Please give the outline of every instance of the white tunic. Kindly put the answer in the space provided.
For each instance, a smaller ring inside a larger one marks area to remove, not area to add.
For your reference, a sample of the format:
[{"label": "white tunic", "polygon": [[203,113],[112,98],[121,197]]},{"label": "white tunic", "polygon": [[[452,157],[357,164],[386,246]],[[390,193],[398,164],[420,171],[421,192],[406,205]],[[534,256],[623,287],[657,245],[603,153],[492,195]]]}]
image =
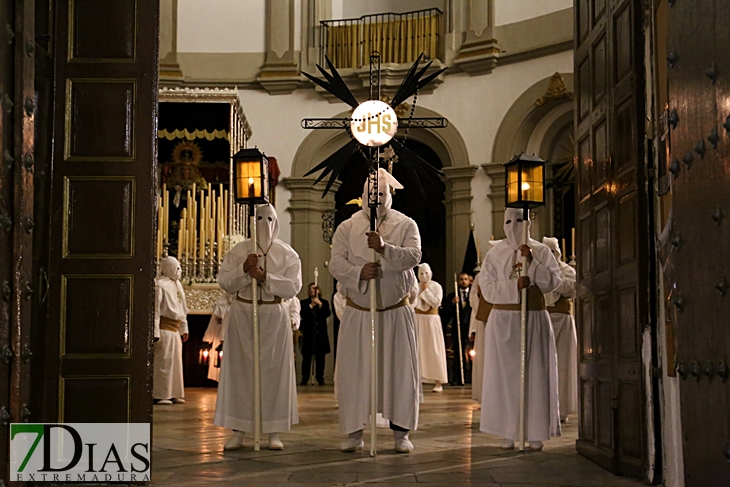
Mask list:
[{"label": "white tunic", "polygon": [[440,316],[436,314],[418,314],[418,310],[426,312],[438,309],[443,298],[443,290],[440,284],[431,280],[428,284],[426,290],[421,290],[420,285],[418,289],[419,293],[415,301],[415,315],[419,356],[420,373],[421,381],[425,383],[433,383],[437,381],[444,383],[448,382],[445,344]]},{"label": "white tunic", "polygon": [[[186,304],[184,291],[180,282],[163,276],[156,279],[155,284],[155,308],[154,323],[155,337],[160,339],[155,343],[154,348],[153,399],[161,399],[184,398],[184,386],[181,335],[188,333],[187,315],[188,309]],[[160,329],[160,317],[182,321],[178,333]]]},{"label": "white tunic", "polygon": [[[560,414],[561,418],[578,413],[578,378],[577,337],[575,323],[573,315],[553,312],[550,316],[554,332],[557,352]],[[574,269],[566,263],[558,261],[560,268],[562,279],[560,286],[552,292],[545,296],[547,305],[552,306],[562,295],[573,300],[576,295],[576,274]]]},{"label": "white tunic", "polygon": [[[277,239],[273,243],[267,255],[267,275],[265,283],[259,287],[261,301],[273,301],[277,296],[283,300],[278,304],[263,304],[259,306],[261,397],[262,433],[287,431],[298,422],[292,335],[289,308],[285,300],[295,297],[301,287],[301,264],[297,253],[288,245]],[[249,239],[237,245],[227,254],[219,272],[218,283],[227,293],[238,294],[231,306],[230,315],[224,343],[223,356],[214,421],[216,425],[240,431],[254,432],[254,390],[252,306],[238,299],[251,300],[251,278],[243,269],[243,264],[250,252],[251,246]],[[263,268],[263,256],[260,263]]]},{"label": "white tunic", "polygon": [[477,315],[479,311],[480,300],[478,295],[479,289],[479,285],[473,285],[470,290],[469,301],[472,308],[470,323],[469,335],[475,334],[474,347],[474,355],[472,371],[472,399],[480,403],[482,399],[482,387],[484,359],[484,337],[486,322],[477,320]]},{"label": "white tunic", "polygon": [[[421,393],[413,309],[409,305],[390,310],[378,312],[376,324],[379,356],[378,361],[378,410],[384,418],[405,429],[416,430]],[[340,423],[341,431],[348,434],[363,429],[369,421],[370,409],[370,378],[371,374],[370,353],[370,313],[347,305],[342,314],[338,342],[337,379]],[[377,254],[383,272],[377,282],[378,309],[382,309],[395,305],[408,295],[415,283],[415,276],[412,270],[421,259],[420,236],[415,222],[398,211],[389,210],[377,229],[385,242],[384,255]],[[360,307],[369,308],[369,281],[360,281],[361,268],[371,260],[371,251],[367,246],[366,234],[369,230],[369,221],[363,212],[358,212],[339,226],[334,236],[329,271],[338,280],[340,292]]]},{"label": "white tunic", "polygon": [[207,376],[209,380],[219,381],[220,371],[220,367],[216,367],[217,354],[216,350],[224,339],[224,326],[228,319],[230,306],[230,295],[223,295],[215,303],[211,317],[202,341],[207,343],[211,343],[211,347],[208,358],[208,372]]},{"label": "white tunic", "polygon": [[[492,309],[485,329],[482,404],[480,430],[503,438],[519,440],[520,352],[520,311]],[[558,407],[557,362],[553,332],[547,310],[528,311],[527,344],[527,394],[526,435],[528,441],[542,441],[561,434]],[[495,304],[518,304],[520,300],[516,279],[511,278],[514,262],[519,262],[520,254],[510,246],[506,239],[497,244],[488,252],[478,276],[480,288],[486,301]],[[533,259],[528,268],[528,275],[532,284],[537,285],[543,294],[554,290],[560,283],[560,273],[557,263],[548,247],[530,238],[529,244],[532,250]]]}]

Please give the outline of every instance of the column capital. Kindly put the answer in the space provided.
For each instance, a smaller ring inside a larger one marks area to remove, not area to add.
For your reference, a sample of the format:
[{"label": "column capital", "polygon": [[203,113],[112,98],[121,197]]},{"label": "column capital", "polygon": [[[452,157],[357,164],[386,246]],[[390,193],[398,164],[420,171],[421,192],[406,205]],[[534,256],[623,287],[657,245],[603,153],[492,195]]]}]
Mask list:
[{"label": "column capital", "polygon": [[472,165],[467,166],[446,167],[441,170],[445,175],[447,179],[451,181],[464,180],[472,180],[475,174],[478,169],[478,166]]}]

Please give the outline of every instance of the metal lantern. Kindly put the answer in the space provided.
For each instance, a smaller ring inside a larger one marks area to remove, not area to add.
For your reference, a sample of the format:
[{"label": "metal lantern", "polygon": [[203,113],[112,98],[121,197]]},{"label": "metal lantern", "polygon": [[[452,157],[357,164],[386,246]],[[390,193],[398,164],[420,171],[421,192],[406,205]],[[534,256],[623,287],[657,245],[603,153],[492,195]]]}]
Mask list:
[{"label": "metal lantern", "polygon": [[237,203],[244,204],[269,204],[269,162],[266,156],[256,148],[252,149],[242,149],[233,156],[234,186],[234,196]]},{"label": "metal lantern", "polygon": [[205,364],[207,365],[210,358],[211,351],[212,345],[204,341],[201,345],[199,353],[199,364]]},{"label": "metal lantern", "polygon": [[534,155],[520,154],[505,164],[505,189],[506,207],[525,209],[530,209],[545,205],[545,161]]}]

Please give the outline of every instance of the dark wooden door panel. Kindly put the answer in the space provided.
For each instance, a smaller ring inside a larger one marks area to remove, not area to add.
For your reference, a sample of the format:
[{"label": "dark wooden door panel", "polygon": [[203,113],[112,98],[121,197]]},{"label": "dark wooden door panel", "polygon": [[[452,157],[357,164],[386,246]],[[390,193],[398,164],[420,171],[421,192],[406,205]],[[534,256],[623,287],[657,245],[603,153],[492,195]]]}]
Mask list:
[{"label": "dark wooden door panel", "polygon": [[149,422],[151,418],[151,325],[154,269],[154,227],[156,139],[158,1],[144,0],[67,0],[56,4],[56,74],[55,137],[52,206],[50,315],[57,320],[51,326],[57,348],[56,373],[46,385],[58,397],[57,416],[62,421],[107,422]]},{"label": "dark wooden door panel", "polygon": [[639,346],[643,326],[648,323],[648,285],[649,233],[639,229],[648,228],[647,197],[644,180],[642,127],[636,122],[643,119],[643,61],[642,6],[639,0],[577,1],[575,5],[576,33],[575,69],[578,76],[576,99],[576,148],[578,225],[579,289],[576,309],[581,348],[580,368],[582,417],[577,448],[583,454],[616,473],[640,477],[646,474],[647,456],[644,414],[645,395]]},{"label": "dark wooden door panel", "polygon": [[[680,389],[685,486],[730,485],[730,467],[724,455],[730,455],[730,386],[717,375],[718,364],[730,358],[730,331],[727,326],[730,309],[730,294],[722,295],[714,287],[730,270],[730,223],[727,218],[713,219],[717,209],[730,215],[729,167],[730,146],[727,142],[728,133],[722,126],[730,115],[730,83],[727,76],[730,69],[726,44],[730,41],[725,20],[730,13],[730,6],[723,0],[678,2],[670,9],[667,49],[676,53],[678,60],[668,71],[668,93],[670,110],[676,110],[678,122],[671,135],[670,157],[680,160],[681,171],[673,183],[673,231],[681,237],[682,243],[675,257],[676,298],[680,296],[685,305],[676,308],[677,361],[680,369]],[[716,80],[711,79],[713,64],[718,74]],[[712,128],[719,133],[713,143]]]}]

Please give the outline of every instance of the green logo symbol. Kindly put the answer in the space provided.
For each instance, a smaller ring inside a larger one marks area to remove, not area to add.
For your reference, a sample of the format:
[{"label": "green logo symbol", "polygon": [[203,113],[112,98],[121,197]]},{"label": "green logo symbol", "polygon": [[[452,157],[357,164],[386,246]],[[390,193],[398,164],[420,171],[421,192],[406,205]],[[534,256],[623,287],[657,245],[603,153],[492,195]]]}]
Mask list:
[{"label": "green logo symbol", "polygon": [[40,442],[44,434],[45,429],[43,424],[11,424],[11,441],[15,438],[16,434],[31,433],[36,434],[36,438],[19,468],[17,472],[22,473],[28,462],[32,456],[37,446]]}]

